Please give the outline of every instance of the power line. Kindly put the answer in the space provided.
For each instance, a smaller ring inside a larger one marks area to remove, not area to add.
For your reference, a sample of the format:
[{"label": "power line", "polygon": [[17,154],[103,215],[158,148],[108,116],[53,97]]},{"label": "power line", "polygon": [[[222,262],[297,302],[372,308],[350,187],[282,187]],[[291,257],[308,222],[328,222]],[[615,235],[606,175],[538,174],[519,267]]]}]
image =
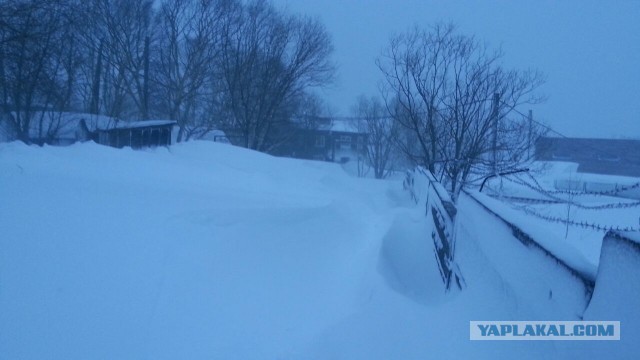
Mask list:
[{"label": "power line", "polygon": [[[335,121],[333,120],[342,121],[370,121],[391,120],[397,118],[398,115],[361,116],[325,116],[303,115],[299,117],[309,119],[313,119],[325,121]],[[554,129],[548,125],[531,118],[532,122],[545,129],[549,132],[558,136],[564,139],[572,139],[572,138]],[[601,154],[607,155],[613,158],[617,157],[617,155],[605,150],[593,146],[588,144],[582,144],[581,147],[586,148]],[[501,104],[509,106],[511,111],[525,118],[529,119],[529,115],[525,114],[516,108],[501,100]],[[427,114],[427,111],[420,111],[413,114],[419,116]],[[490,99],[482,99],[468,104],[470,104],[492,100]],[[441,111],[436,109],[436,112],[440,113]]]},{"label": "power line", "polygon": [[[572,139],[572,138],[563,134],[547,125],[537,121],[521,112],[517,108],[513,108],[510,110],[530,120],[534,123],[546,129],[550,132],[557,135],[562,138],[567,139]],[[584,143],[582,147],[590,149],[599,153],[607,155],[614,158],[618,156],[600,148],[597,148],[591,145]],[[508,105],[504,101],[503,104]]]}]

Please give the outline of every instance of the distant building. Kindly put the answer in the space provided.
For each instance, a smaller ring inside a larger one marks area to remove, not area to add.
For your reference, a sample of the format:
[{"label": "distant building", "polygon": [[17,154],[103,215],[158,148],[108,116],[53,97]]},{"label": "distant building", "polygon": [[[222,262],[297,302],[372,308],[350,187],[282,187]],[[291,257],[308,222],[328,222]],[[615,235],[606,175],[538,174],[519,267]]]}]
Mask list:
[{"label": "distant building", "polygon": [[351,121],[341,120],[327,120],[317,123],[314,128],[298,129],[296,136],[292,139],[287,147],[285,155],[297,158],[327,161],[345,163],[353,160],[357,160],[364,150],[366,145],[367,135],[356,128]]},{"label": "distant building", "polygon": [[640,177],[640,140],[610,139],[568,138],[542,137],[536,144],[536,160],[549,161],[563,161],[579,163],[578,172]]},{"label": "distant building", "polygon": [[225,132],[221,130],[215,129],[210,131],[203,135],[196,138],[198,140],[212,141],[214,142],[226,144],[231,144],[231,143]]}]

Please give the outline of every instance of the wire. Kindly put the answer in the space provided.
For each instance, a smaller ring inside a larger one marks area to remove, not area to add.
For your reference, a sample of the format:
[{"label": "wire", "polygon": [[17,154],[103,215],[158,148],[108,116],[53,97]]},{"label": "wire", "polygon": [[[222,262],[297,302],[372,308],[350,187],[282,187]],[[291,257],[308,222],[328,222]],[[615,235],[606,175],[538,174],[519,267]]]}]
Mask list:
[{"label": "wire", "polygon": [[[396,116],[392,115],[370,116],[325,116],[301,115],[300,118],[314,119],[328,121],[338,120],[339,121],[365,121],[372,120],[376,121],[381,120],[393,120]],[[500,104],[509,106],[511,111],[528,119],[539,126],[544,128],[551,133],[565,139],[574,139],[554,129],[548,125],[535,120],[514,107],[504,101],[500,100]],[[616,158],[619,156],[601,148],[598,148],[588,144],[583,144],[574,146],[578,147],[587,148],[597,153],[607,155],[612,158]],[[415,115],[426,115],[427,111],[421,111]],[[482,101],[488,101],[492,99],[483,99]],[[479,102],[478,100],[473,103]]]},{"label": "wire", "polygon": [[[515,108],[513,108],[512,111],[528,119],[534,123],[546,129],[550,132],[557,135],[562,138],[567,139],[574,139],[550,127],[550,126],[537,121],[529,117],[529,115],[526,115]],[[600,148],[597,148],[591,145],[583,144],[583,147],[588,148],[598,153],[607,155],[613,158],[617,158],[617,155],[609,152]],[[508,105],[504,101],[503,104]],[[579,145],[575,145],[573,146],[579,147]]]}]

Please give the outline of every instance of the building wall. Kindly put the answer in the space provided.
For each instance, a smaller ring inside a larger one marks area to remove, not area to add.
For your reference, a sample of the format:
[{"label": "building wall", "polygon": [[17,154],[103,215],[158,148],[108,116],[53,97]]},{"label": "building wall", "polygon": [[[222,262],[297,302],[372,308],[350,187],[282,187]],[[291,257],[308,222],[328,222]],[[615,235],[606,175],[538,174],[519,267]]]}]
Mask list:
[{"label": "building wall", "polygon": [[118,148],[127,147],[136,148],[162,146],[166,146],[171,145],[171,134],[172,126],[157,126],[153,127],[146,127],[124,128],[105,130],[98,130],[97,142],[100,144]]},{"label": "building wall", "polygon": [[551,138],[541,138],[536,144],[536,159],[546,161],[567,161],[579,163],[578,172],[631,176],[640,176],[640,140],[604,139]]}]

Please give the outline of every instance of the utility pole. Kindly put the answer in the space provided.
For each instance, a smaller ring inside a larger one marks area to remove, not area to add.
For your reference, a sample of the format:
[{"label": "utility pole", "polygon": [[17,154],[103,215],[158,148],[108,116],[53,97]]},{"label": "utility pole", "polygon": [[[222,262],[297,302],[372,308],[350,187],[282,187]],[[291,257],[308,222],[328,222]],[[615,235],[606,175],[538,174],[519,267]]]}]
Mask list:
[{"label": "utility pole", "polygon": [[495,174],[497,173],[497,167],[498,157],[497,150],[498,144],[497,146],[498,131],[499,113],[500,93],[494,93],[493,104],[493,110],[492,114],[493,128],[492,151],[493,152],[492,173]]}]

